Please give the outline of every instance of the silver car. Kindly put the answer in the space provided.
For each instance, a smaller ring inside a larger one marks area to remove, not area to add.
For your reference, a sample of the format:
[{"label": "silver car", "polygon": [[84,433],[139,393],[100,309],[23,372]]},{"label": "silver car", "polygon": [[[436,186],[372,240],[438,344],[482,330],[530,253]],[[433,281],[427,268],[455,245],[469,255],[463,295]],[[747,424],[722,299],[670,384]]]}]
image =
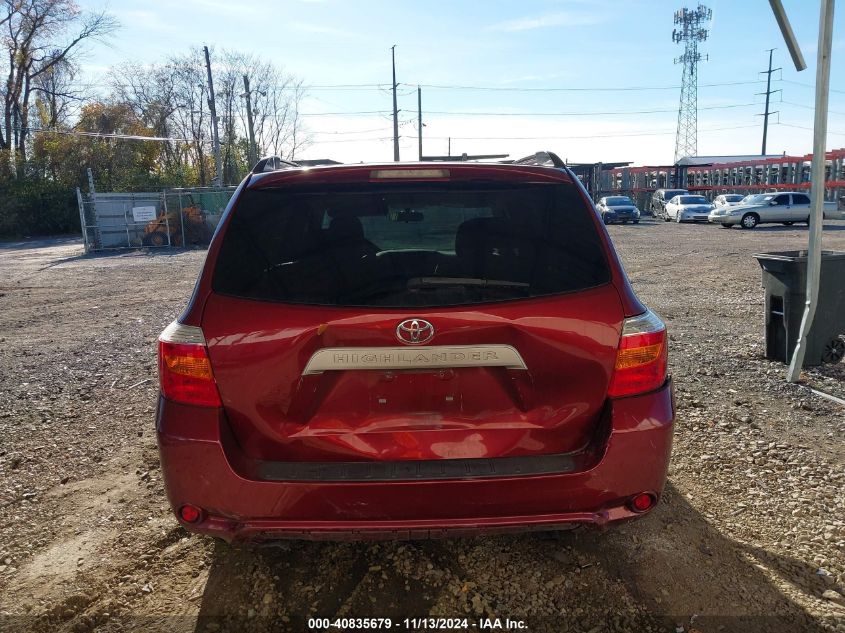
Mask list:
[{"label": "silver car", "polygon": [[673,197],[666,205],[663,217],[666,222],[673,220],[679,223],[684,222],[707,222],[710,213],[714,207],[704,196],[688,194]]},{"label": "silver car", "polygon": [[[738,205],[731,207],[716,208],[709,214],[709,222],[720,224],[723,228],[730,228],[736,224],[745,229],[752,229],[762,223],[778,223],[789,226],[797,222],[808,222],[811,213],[810,196],[802,192],[780,192],[776,193],[767,193],[748,196]],[[835,202],[823,202],[823,219],[839,219]]]},{"label": "silver car", "polygon": [[715,209],[726,207],[735,206],[743,202],[744,196],[740,194],[723,194],[716,197],[713,202]]}]

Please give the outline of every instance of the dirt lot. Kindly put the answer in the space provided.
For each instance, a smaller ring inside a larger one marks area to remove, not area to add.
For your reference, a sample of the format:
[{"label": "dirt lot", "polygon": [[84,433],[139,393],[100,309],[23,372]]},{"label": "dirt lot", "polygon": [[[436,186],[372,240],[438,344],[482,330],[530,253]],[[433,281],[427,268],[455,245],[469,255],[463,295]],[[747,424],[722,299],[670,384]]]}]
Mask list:
[{"label": "dirt lot", "polygon": [[[184,532],[171,516],[165,502],[153,432],[156,379],[154,340],[163,327],[182,310],[204,252],[138,252],[82,258],[78,240],[56,240],[0,245],[0,593],[0,629],[47,631],[306,630],[306,617],[471,617],[525,618],[530,631],[845,631],[845,409],[784,381],[785,367],[763,359],[761,270],[750,253],[799,248],[806,244],[806,227],[778,227],[744,231],[651,222],[610,229],[640,297],[667,320],[671,334],[671,368],[676,381],[679,411],[674,455],[664,502],[648,518],[605,533],[578,531],[555,538],[545,535],[500,536],[448,541],[344,544],[295,542],[272,548],[233,547]],[[806,373],[812,385],[845,397],[845,364]],[[845,251],[845,223],[828,223],[824,246]]]}]

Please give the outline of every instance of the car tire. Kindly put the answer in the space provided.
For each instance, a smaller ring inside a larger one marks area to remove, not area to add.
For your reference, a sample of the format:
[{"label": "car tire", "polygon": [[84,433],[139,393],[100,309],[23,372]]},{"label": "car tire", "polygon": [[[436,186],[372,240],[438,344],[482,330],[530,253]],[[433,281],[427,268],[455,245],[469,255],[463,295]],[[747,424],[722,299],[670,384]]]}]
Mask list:
[{"label": "car tire", "polygon": [[836,337],[825,344],[822,354],[822,362],[826,364],[834,364],[840,362],[845,356],[845,342],[842,338]]},{"label": "car tire", "polygon": [[633,224],[639,224],[639,220],[633,220],[633,222],[632,220]]},{"label": "car tire", "polygon": [[786,222],[782,222],[782,225],[786,226],[790,226],[794,225],[794,222],[792,221],[788,221]]},{"label": "car tire", "polygon": [[743,229],[752,229],[756,227],[759,223],[759,216],[755,213],[748,213],[743,216],[741,220],[740,225]]},{"label": "car tire", "polygon": [[670,220],[670,219],[667,213],[664,212],[661,216],[664,222],[669,222]]},{"label": "car tire", "polygon": [[605,225],[607,225],[611,224],[611,220],[606,216],[604,216],[603,215],[602,220]]},{"label": "car tire", "polygon": [[732,225],[726,224],[722,223],[724,224],[720,224],[721,228],[726,229],[731,229],[732,227]]}]

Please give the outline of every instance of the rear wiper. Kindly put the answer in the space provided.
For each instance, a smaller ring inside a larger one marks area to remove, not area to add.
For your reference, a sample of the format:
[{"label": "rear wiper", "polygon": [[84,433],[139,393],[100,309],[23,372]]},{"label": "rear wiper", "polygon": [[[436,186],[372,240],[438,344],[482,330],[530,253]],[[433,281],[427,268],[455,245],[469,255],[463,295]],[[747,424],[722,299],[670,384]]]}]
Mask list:
[{"label": "rear wiper", "polygon": [[525,288],[531,287],[528,283],[480,278],[448,277],[422,277],[418,278],[412,278],[407,281],[407,289],[418,288],[461,285],[459,286],[489,287],[502,287]]}]

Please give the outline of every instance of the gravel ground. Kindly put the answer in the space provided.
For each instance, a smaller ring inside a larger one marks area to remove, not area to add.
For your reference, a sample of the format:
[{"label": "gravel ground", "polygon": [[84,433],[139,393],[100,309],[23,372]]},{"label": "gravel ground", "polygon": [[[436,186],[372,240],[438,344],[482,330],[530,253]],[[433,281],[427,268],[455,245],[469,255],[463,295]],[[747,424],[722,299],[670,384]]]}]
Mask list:
[{"label": "gravel ground", "polygon": [[[78,240],[61,239],[0,244],[0,601],[0,630],[134,631],[306,630],[306,617],[466,617],[477,626],[482,617],[524,619],[529,631],[845,631],[845,408],[784,381],[785,367],[763,359],[760,269],[751,253],[801,248],[807,241],[806,227],[765,227],[750,231],[646,222],[610,229],[635,288],[645,302],[664,317],[671,331],[671,368],[678,389],[678,423],[669,483],[661,505],[645,519],[602,533],[588,530],[549,535],[492,536],[448,541],[365,543],[287,543],[271,548],[234,547],[183,532],[168,512],[162,487],[153,430],[156,383],[154,340],[163,327],[182,310],[204,255],[201,251],[139,252],[83,257]],[[805,372],[805,383],[845,397],[845,363]],[[845,250],[845,223],[828,223],[825,248]]]}]

